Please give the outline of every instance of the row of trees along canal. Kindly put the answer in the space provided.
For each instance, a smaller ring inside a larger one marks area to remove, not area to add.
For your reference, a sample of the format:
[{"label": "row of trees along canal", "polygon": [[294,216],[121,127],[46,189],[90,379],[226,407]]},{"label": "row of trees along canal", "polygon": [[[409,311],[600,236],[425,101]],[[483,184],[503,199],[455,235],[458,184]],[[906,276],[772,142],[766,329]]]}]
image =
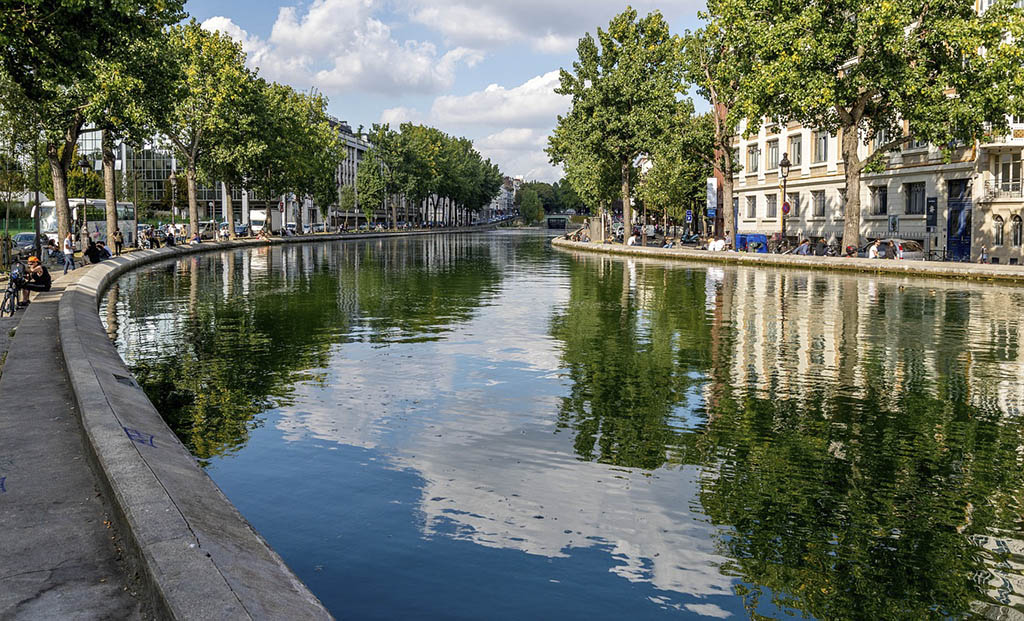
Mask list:
[{"label": "row of trees along canal", "polygon": [[[240,45],[223,34],[205,30],[194,20],[184,22],[183,0],[134,0],[105,6],[61,0],[51,0],[3,10],[0,25],[0,127],[8,162],[28,161],[27,153],[46,151],[61,238],[72,228],[67,181],[82,167],[75,146],[84,131],[102,132],[102,166],[108,230],[116,228],[115,144],[119,140],[139,146],[158,137],[183,166],[191,231],[198,230],[197,183],[218,180],[230,187],[243,185],[269,198],[289,192],[312,199],[324,213],[332,203],[357,209],[354,192],[343,192],[337,180],[337,166],[347,153],[327,109],[327,100],[313,89],[308,94],[265,80],[246,67],[247,58]],[[468,140],[450,137],[430,127],[403,125],[400,134],[385,126],[375,126],[369,137],[374,146],[368,155],[370,168],[365,192],[378,205],[399,193],[417,202],[436,196],[447,198],[463,214],[485,205],[500,187],[501,176],[496,167],[483,160]]]},{"label": "row of trees along canal", "polygon": [[[1007,133],[1010,116],[1024,114],[1024,78],[1019,70],[1024,56],[1024,12],[1010,0],[999,0],[982,12],[963,0],[843,0],[818,4],[769,2],[765,0],[709,0],[701,29],[674,36],[658,11],[641,18],[631,7],[611,20],[607,29],[580,39],[572,71],[562,69],[559,93],[572,97],[572,106],[549,139],[548,152],[552,162],[564,166],[568,180],[585,202],[607,209],[617,198],[622,200],[624,220],[631,220],[631,198],[669,215],[703,191],[703,178],[713,170],[723,175],[724,230],[736,231],[732,206],[733,176],[743,171],[734,144],[741,132],[756,135],[764,118],[779,123],[796,122],[838,134],[846,184],[843,245],[860,245],[860,174],[884,167],[886,155],[916,140],[942,146],[948,158],[954,149]],[[695,114],[692,101],[684,96],[691,87],[711,104],[712,113]],[[654,162],[651,171],[641,180],[635,165],[644,154]],[[857,153],[860,143],[876,145],[867,158]]]}]

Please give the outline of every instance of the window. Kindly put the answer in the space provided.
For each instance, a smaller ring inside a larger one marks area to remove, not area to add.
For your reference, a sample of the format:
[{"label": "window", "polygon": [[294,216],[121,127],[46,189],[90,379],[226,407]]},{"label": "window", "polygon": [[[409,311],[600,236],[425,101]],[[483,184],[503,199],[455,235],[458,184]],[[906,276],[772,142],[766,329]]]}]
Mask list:
[{"label": "window", "polygon": [[812,191],[813,211],[813,217],[822,218],[825,216],[825,191]]},{"label": "window", "polygon": [[1000,157],[999,180],[1000,190],[1007,192],[1019,192],[1021,189],[1021,158],[1020,154],[1005,154]]},{"label": "window", "polygon": [[1002,246],[1004,243],[1004,232],[1005,224],[1003,218],[998,215],[994,217],[993,226],[993,245],[998,246]]},{"label": "window", "polygon": [[770,219],[777,218],[778,214],[778,203],[777,205],[778,197],[776,194],[770,194],[766,196],[766,217]]},{"label": "window", "polygon": [[747,211],[746,215],[747,219],[756,219],[756,196],[747,196]]},{"label": "window", "polygon": [[906,197],[906,205],[905,214],[910,215],[923,215],[925,212],[925,183],[919,182],[917,183],[909,183],[904,185],[904,190]]},{"label": "window", "polygon": [[796,167],[802,165],[802,136],[797,135],[789,138],[789,148],[788,155],[792,166]]},{"label": "window", "polygon": [[766,170],[773,170],[778,168],[779,158],[779,144],[778,140],[774,140],[767,143],[767,153]]},{"label": "window", "polygon": [[875,216],[882,216],[887,215],[887,186],[870,187],[871,196],[870,215]]},{"label": "window", "polygon": [[1024,116],[1016,115],[1015,114],[1012,118],[1012,123],[1018,125],[1020,125],[1024,124]]},{"label": "window", "polygon": [[909,149],[923,149],[928,147],[928,140],[921,140],[914,138],[912,138],[909,144]]},{"label": "window", "polygon": [[1022,230],[1022,218],[1018,215],[1014,215],[1011,221],[1011,245],[1018,248],[1022,246],[1022,234],[1024,234]]},{"label": "window", "polygon": [[759,159],[760,153],[757,146],[749,146],[747,152],[747,171],[750,173],[756,173],[759,169]]},{"label": "window", "polygon": [[886,144],[890,141],[888,131],[884,129],[879,129],[876,133],[873,146],[874,150],[878,150],[878,149]]},{"label": "window", "polygon": [[814,157],[814,163],[822,163],[827,161],[828,155],[828,150],[829,134],[825,131],[817,131],[815,134]]},{"label": "window", "polygon": [[790,193],[788,196],[788,201],[790,204],[791,209],[789,215],[789,216],[794,217],[799,215],[800,209],[800,197],[799,193]]}]

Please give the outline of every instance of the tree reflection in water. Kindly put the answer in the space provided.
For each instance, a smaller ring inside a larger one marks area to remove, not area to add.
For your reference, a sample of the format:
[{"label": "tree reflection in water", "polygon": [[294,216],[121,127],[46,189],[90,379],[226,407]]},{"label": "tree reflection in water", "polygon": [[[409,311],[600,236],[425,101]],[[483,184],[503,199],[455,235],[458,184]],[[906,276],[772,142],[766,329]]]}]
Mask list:
[{"label": "tree reflection in water", "polygon": [[579,458],[646,470],[691,463],[702,467],[699,497],[702,510],[719,529],[718,548],[730,561],[720,570],[739,579],[735,588],[751,615],[804,614],[819,618],[908,619],[1006,613],[1000,606],[1024,604],[1011,585],[1020,582],[1021,552],[1022,433],[1017,417],[1021,392],[1020,290],[931,283],[905,287],[898,281],[717,268],[684,269],[647,263],[578,257],[571,268],[570,301],[552,320],[551,333],[563,343],[563,361],[572,385],[558,412],[559,427],[571,430]]},{"label": "tree reflection in water", "polygon": [[[289,404],[297,382],[323,382],[334,344],[362,339],[384,345],[391,341],[435,339],[474,311],[498,285],[500,274],[485,245],[469,243],[468,238],[451,236],[417,242],[412,253],[403,241],[290,246],[190,256],[131,274],[121,279],[122,302],[106,312],[109,325],[131,324],[132,329],[121,334],[122,356],[134,362],[130,368],[170,427],[205,466],[211,458],[238,450],[248,441],[250,431],[262,424],[261,412]],[[456,272],[451,266],[458,263],[473,267]]]}]

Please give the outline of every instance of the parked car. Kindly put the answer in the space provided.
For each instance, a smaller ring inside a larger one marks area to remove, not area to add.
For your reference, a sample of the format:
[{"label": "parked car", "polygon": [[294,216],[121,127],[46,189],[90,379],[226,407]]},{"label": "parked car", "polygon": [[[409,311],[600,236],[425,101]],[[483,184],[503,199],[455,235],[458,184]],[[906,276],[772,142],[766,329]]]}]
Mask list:
[{"label": "parked car", "polygon": [[[920,242],[914,240],[910,240],[894,238],[885,238],[880,240],[880,258],[890,258],[887,253],[891,243],[895,243],[898,247],[902,249],[904,260],[923,260],[926,258],[924,249]],[[870,246],[874,244],[875,240],[873,240],[859,248],[857,256],[863,258],[867,257]]]},{"label": "parked car", "polygon": [[235,233],[236,237],[245,237],[251,235],[251,228],[249,224],[235,224]]},{"label": "parked car", "polygon": [[321,233],[325,232],[325,224],[323,223],[317,223],[312,226],[312,231],[315,233]]}]

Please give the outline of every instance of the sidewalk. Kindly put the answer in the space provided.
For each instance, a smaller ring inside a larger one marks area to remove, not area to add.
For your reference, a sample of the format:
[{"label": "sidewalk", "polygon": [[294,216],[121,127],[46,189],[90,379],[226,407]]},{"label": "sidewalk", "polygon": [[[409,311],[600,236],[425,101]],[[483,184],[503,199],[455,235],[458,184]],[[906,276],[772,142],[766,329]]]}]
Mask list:
[{"label": "sidewalk", "polygon": [[0,377],[0,516],[0,619],[73,618],[133,619],[142,617],[142,605],[133,595],[134,585],[123,569],[115,532],[108,527],[109,511],[88,459],[82,433],[58,343],[57,324],[58,301],[65,285],[89,271],[81,269],[56,279],[52,292],[40,294],[27,309],[18,311],[13,320],[20,320]]},{"label": "sidewalk", "polygon": [[910,276],[916,276],[1024,284],[1024,266],[905,260],[875,259],[767,254],[726,251],[715,252],[686,247],[669,249],[595,242],[573,242],[558,236],[551,240],[551,245],[562,250],[710,263],[743,265],[765,267],[778,267]]}]

